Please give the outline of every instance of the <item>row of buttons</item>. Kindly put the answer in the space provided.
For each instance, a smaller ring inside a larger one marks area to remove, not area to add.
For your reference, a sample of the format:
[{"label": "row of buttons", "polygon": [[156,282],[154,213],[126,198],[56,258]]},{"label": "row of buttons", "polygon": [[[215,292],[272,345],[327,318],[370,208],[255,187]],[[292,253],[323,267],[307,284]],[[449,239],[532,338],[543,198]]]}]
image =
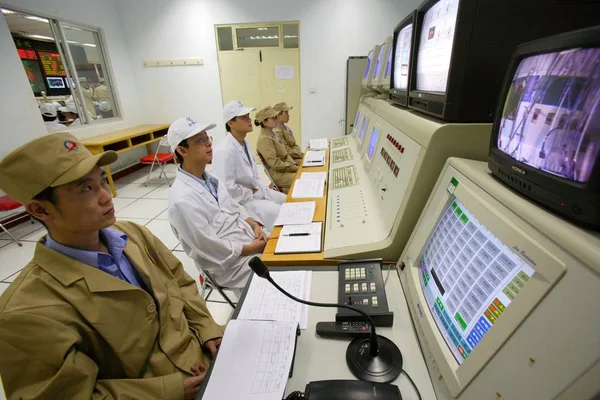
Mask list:
[{"label": "row of buttons", "polygon": [[[372,296],[371,301],[371,306],[374,307],[378,307],[378,300],[377,296]],[[369,300],[368,298],[362,300],[362,305],[364,306],[368,306],[369,304]]]},{"label": "row of buttons", "polygon": [[345,279],[346,281],[351,280],[358,280],[362,279],[362,280],[366,279],[366,269],[364,268],[348,268],[346,269],[345,270]]},{"label": "row of buttons", "polygon": [[369,291],[372,292],[376,292],[376,286],[374,282],[371,282],[369,286],[365,281],[361,284],[357,283],[353,284],[345,284],[345,288],[344,289],[346,294],[355,293],[365,293]]},{"label": "row of buttons", "polygon": [[399,144],[395,138],[392,135],[388,134],[387,135],[387,140],[401,153],[403,153],[405,148]]},{"label": "row of buttons", "polygon": [[395,176],[397,177],[399,172],[399,168],[398,166],[392,158],[387,152],[384,148],[382,148],[381,153],[381,154]]}]

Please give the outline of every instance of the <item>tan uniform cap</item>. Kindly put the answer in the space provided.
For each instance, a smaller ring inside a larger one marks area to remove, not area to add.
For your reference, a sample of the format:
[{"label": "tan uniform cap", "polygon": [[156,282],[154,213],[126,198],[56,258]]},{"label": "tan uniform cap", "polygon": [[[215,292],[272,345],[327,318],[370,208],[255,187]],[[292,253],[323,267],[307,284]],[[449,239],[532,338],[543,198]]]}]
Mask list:
[{"label": "tan uniform cap", "polygon": [[282,103],[278,103],[273,106],[273,109],[279,113],[282,112],[291,110],[293,107],[294,106],[289,106],[284,102],[280,102]]},{"label": "tan uniform cap", "polygon": [[258,111],[258,112],[255,117],[255,119],[259,124],[268,118],[272,117],[276,117],[279,113],[273,109],[273,107],[268,106]]},{"label": "tan uniform cap", "polygon": [[114,151],[108,151],[100,154],[94,155],[70,133],[57,133],[37,138],[21,146],[10,153],[0,161],[0,189],[16,201],[23,203],[32,199],[48,187],[55,187],[78,180],[88,174],[96,165],[101,166],[107,165],[117,160],[118,156]]}]

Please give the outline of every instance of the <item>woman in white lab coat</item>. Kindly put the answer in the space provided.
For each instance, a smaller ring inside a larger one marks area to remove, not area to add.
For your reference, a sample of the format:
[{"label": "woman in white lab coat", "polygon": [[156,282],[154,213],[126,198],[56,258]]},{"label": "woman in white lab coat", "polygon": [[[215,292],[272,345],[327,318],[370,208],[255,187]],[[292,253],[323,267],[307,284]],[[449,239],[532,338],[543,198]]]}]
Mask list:
[{"label": "woman in white lab coat", "polygon": [[260,181],[260,177],[252,151],[245,140],[246,134],[253,130],[252,123],[248,113],[254,109],[244,107],[240,102],[234,101],[227,104],[222,112],[228,133],[215,149],[213,160],[213,173],[226,187],[231,197],[246,209],[249,215],[264,223],[267,230],[272,230],[281,206],[286,201],[286,194],[270,189]]},{"label": "woman in white lab coat", "polygon": [[214,124],[203,127],[190,118],[181,118],[172,124],[168,132],[168,142],[183,166],[178,169],[176,179],[169,193],[168,219],[175,234],[179,239],[184,250],[195,262],[199,269],[208,271],[220,285],[234,289],[238,296],[252,273],[247,262],[255,255],[262,253],[268,239],[258,223],[248,216],[244,208],[232,199],[223,183],[205,171],[205,167],[212,159],[212,146],[205,130],[213,128]]}]

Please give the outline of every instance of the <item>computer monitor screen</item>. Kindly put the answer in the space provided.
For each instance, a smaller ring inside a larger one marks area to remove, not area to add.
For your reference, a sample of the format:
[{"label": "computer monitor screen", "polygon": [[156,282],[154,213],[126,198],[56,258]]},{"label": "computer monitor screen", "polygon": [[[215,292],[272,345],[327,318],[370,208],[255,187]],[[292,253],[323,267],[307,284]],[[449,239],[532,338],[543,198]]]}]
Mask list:
[{"label": "computer monitor screen", "polygon": [[385,72],[384,79],[389,79],[391,75],[392,67],[392,60],[393,48],[391,45],[389,49],[386,65],[386,68]]},{"label": "computer monitor screen", "polygon": [[368,151],[368,156],[369,160],[372,160],[378,141],[379,135],[379,131],[375,126],[372,131],[372,133],[370,139]]},{"label": "computer monitor screen", "polygon": [[369,79],[368,78],[373,56],[373,51],[370,51],[368,55],[366,64],[363,76],[363,80]]},{"label": "computer monitor screen", "polygon": [[375,66],[373,77],[373,79],[376,79],[379,75],[379,73],[384,61],[384,54],[385,43],[383,43],[380,48],[381,50],[379,53]]},{"label": "computer monitor screen", "polygon": [[364,116],[359,136],[359,140],[361,143],[363,142],[366,131],[367,126],[368,124],[368,120],[365,115],[365,118]]},{"label": "computer monitor screen", "polygon": [[361,111],[358,111],[356,115],[356,116],[353,127],[353,128],[355,135],[358,130],[358,128],[360,120],[361,114],[362,114]]},{"label": "computer monitor screen", "polygon": [[63,79],[59,77],[47,77],[46,80],[47,78],[48,85],[50,89],[63,89],[65,88],[65,84]]},{"label": "computer monitor screen", "polygon": [[420,281],[422,289],[437,326],[459,365],[466,359],[534,274],[534,270],[517,256],[475,217],[458,199],[454,198],[441,216],[423,248],[419,263],[421,268]]},{"label": "computer monitor screen", "polygon": [[410,62],[411,43],[413,24],[409,24],[400,31],[397,36],[396,47],[396,56],[394,68],[395,71],[393,87],[397,89],[407,89],[408,87],[409,61]]},{"label": "computer monitor screen", "polygon": [[600,62],[600,48],[579,48],[570,50],[529,56],[521,60],[513,76],[511,85],[505,100],[498,135],[498,149],[512,158],[518,161],[547,173],[578,182],[588,182],[597,161],[600,150],[600,106],[598,106],[598,93],[600,93],[600,82],[597,69]]},{"label": "computer monitor screen", "polygon": [[454,39],[455,28],[458,11],[459,0],[441,0],[425,12],[420,35],[416,69],[416,88],[421,91],[440,92],[446,92],[447,81]]}]

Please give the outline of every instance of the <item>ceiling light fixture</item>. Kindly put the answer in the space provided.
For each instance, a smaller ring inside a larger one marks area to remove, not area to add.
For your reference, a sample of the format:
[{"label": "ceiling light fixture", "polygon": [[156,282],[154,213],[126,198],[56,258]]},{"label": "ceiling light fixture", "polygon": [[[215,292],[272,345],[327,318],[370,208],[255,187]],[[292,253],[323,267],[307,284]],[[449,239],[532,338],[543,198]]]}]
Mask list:
[{"label": "ceiling light fixture", "polygon": [[28,15],[24,18],[31,20],[45,23],[49,23],[49,21],[47,19],[35,16]]},{"label": "ceiling light fixture", "polygon": [[11,10],[5,9],[1,9],[2,13],[6,15],[15,14],[15,12]]},{"label": "ceiling light fixture", "polygon": [[94,44],[84,43],[83,46],[92,47],[94,47],[95,49],[96,45]]},{"label": "ceiling light fixture", "polygon": [[50,40],[54,41],[54,38],[46,36],[34,34],[28,34],[27,36],[31,38],[39,39],[44,40]]},{"label": "ceiling light fixture", "polygon": [[261,28],[257,28],[257,30],[261,31],[265,31],[269,29],[267,28],[263,28],[265,27]]}]

